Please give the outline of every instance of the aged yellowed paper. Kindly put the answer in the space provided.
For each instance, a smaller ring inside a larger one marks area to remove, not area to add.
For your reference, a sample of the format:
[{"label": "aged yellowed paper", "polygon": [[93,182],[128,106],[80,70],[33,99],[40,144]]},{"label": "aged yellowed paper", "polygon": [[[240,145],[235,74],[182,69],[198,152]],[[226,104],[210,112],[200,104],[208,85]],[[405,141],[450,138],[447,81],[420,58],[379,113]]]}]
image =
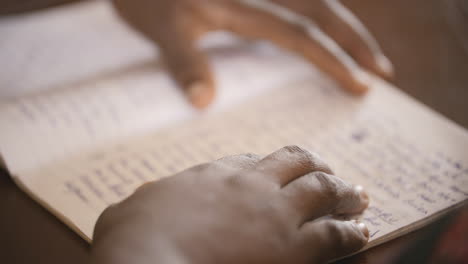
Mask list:
[{"label": "aged yellowed paper", "polygon": [[105,207],[130,195],[141,183],[170,175],[196,164],[213,160],[228,155],[250,152],[264,155],[286,145],[296,144],[315,152],[328,162],[339,176],[354,183],[364,185],[371,195],[371,205],[361,218],[370,226],[371,236],[370,247],[415,229],[439,214],[462,203],[468,196],[468,132],[384,83],[376,80],[371,93],[363,98],[352,97],[342,92],[331,83],[318,85],[312,81],[306,80],[282,87],[226,112],[212,114],[153,133],[95,151],[92,155],[81,155],[26,172],[17,178],[26,189],[88,240],[92,237],[93,226],[99,214]]}]

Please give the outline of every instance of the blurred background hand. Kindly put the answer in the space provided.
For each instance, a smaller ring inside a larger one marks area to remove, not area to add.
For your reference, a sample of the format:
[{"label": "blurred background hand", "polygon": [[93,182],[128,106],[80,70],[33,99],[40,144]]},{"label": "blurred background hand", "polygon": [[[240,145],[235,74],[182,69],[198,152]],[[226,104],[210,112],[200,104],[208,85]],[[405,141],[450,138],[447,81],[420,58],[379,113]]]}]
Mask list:
[{"label": "blurred background hand", "polygon": [[114,0],[113,2],[120,15],[135,28],[157,44],[173,77],[184,91],[192,104],[200,109],[206,106],[215,98],[215,82],[206,57],[197,47],[196,42],[202,35],[210,31],[223,30],[229,31],[249,39],[259,39],[268,40],[283,48],[299,54],[336,80],[345,89],[355,94],[363,94],[368,88],[365,76],[362,72],[361,68],[385,78],[393,76],[392,65],[383,54],[375,40],[361,22],[344,6],[337,0],[271,0],[277,5],[315,22],[314,27],[308,29],[298,23],[294,23],[264,10],[245,3],[245,1],[227,0]]},{"label": "blurred background hand", "polygon": [[[410,1],[402,0],[391,1],[379,0],[345,0],[345,5],[358,16],[379,42],[383,50],[394,66],[395,75],[392,81],[397,87],[434,109],[462,125],[468,126],[467,106],[466,101],[468,77],[466,70],[468,66],[468,5],[466,0],[443,1],[435,0],[414,0]],[[10,15],[15,16],[21,13],[28,13],[48,7],[70,2],[82,2],[78,0],[5,0],[0,7],[0,15]],[[300,1],[307,5],[315,5],[316,1]],[[291,4],[297,1],[291,0]]]}]

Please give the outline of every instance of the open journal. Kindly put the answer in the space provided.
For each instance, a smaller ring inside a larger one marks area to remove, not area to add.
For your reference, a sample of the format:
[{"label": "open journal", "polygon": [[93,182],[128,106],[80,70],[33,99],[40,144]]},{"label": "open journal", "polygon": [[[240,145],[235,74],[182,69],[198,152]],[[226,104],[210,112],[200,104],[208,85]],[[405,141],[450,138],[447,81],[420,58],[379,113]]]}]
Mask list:
[{"label": "open journal", "polygon": [[[161,66],[154,62],[145,41],[132,43],[124,39],[136,37],[117,21],[106,2],[85,3],[24,16],[0,19],[0,33],[16,28],[9,40],[0,45],[5,50],[22,49],[22,58],[11,56],[3,60],[12,65],[0,81],[23,90],[31,86],[38,87],[38,91],[5,100],[0,105],[0,151],[4,162],[18,186],[49,210],[86,240],[91,241],[94,225],[100,213],[109,205],[125,198],[144,182],[160,179],[199,163],[211,161],[223,156],[249,152],[265,155],[286,145],[298,145],[317,153],[332,167],[337,175],[353,183],[363,185],[371,196],[370,206],[361,217],[370,229],[371,237],[367,249],[421,227],[445,212],[463,204],[468,199],[468,134],[466,130],[380,80],[373,80],[371,91],[365,97],[354,97],[341,91],[333,81],[324,76],[300,59],[264,44],[247,44],[233,40],[229,44],[207,45],[219,88],[217,101],[208,111],[198,112],[192,109]],[[102,27],[112,30],[113,41],[127,50],[124,57],[119,49],[92,57],[70,59],[71,54],[86,54],[87,47],[100,48],[106,40],[99,38]],[[12,82],[6,78],[15,75],[14,68],[33,75],[38,71],[48,72],[48,64],[56,70],[48,77]],[[49,45],[61,47],[63,56],[43,55]],[[73,40],[59,37],[68,32],[68,27],[73,28]],[[90,42],[83,47],[72,41],[83,37]],[[90,75],[85,65],[95,65],[91,61],[99,61]],[[75,73],[67,70],[74,66],[67,59],[78,61]],[[39,39],[41,43],[31,44],[28,39]],[[50,32],[40,36],[30,36],[34,33]],[[84,22],[101,26],[81,26]],[[19,60],[27,66],[17,66]],[[63,89],[45,89],[58,86]],[[59,46],[53,41],[63,41]]]}]

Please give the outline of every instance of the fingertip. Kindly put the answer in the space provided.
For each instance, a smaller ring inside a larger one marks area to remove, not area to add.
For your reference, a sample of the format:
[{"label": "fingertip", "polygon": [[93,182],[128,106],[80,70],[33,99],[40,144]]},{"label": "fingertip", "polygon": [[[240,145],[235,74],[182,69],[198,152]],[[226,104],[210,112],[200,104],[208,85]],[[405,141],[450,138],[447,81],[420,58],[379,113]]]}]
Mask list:
[{"label": "fingertip", "polygon": [[345,87],[347,91],[354,95],[359,96],[365,95],[369,90],[369,82],[370,84],[368,77],[363,73],[354,73],[351,80],[347,83]]},{"label": "fingertip", "polygon": [[376,55],[375,59],[378,70],[378,74],[382,77],[387,80],[392,80],[394,77],[394,69],[393,65],[389,59],[385,56],[381,54],[377,56]]},{"label": "fingertip", "polygon": [[364,223],[360,222],[357,223],[358,228],[367,239],[368,240],[370,235],[369,232],[369,231],[367,227]]},{"label": "fingertip", "polygon": [[360,204],[361,202],[360,209],[362,211],[368,207],[369,205],[370,200],[368,195],[366,191],[364,190],[363,186],[359,185],[356,185],[354,188],[355,190],[358,194],[360,198]]},{"label": "fingertip", "polygon": [[355,220],[350,221],[355,225],[358,230],[363,234],[367,241],[369,239],[370,235],[369,231],[365,223]]},{"label": "fingertip", "polygon": [[215,91],[213,86],[200,81],[196,81],[188,86],[186,92],[188,99],[194,107],[198,108],[199,109],[203,109],[207,107],[213,100],[215,95]]},{"label": "fingertip", "polygon": [[306,238],[306,243],[319,242],[320,252],[317,258],[317,262],[324,263],[328,261],[343,257],[358,251],[364,247],[368,243],[369,237],[369,230],[365,224],[355,220],[346,221],[327,219],[325,220],[310,222],[302,228]]}]

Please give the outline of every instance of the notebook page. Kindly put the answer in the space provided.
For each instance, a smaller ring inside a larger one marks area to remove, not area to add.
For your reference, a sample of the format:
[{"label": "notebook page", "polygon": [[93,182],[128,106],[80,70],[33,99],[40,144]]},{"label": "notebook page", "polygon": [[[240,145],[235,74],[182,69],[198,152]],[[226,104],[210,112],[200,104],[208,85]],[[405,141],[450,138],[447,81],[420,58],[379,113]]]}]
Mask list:
[{"label": "notebook page", "polygon": [[104,75],[120,73],[137,64],[153,59],[156,55],[156,50],[154,46],[129,28],[115,15],[111,6],[108,1],[82,1],[77,3],[16,15],[0,17],[0,60],[4,66],[0,72],[0,99],[6,100],[26,94],[63,87],[82,80],[94,78]]},{"label": "notebook page", "polygon": [[[100,146],[122,141],[126,138],[150,132],[172,123],[194,117],[201,113],[192,108],[165,70],[155,62],[142,64],[117,75],[112,75],[99,79],[92,79],[67,88],[18,98],[0,104],[0,152],[10,172],[15,175],[21,175],[21,172],[56,162],[78,153],[91,151]],[[280,51],[267,44],[234,44],[208,49],[217,83],[217,98],[206,112],[216,112],[229,106],[237,104],[249,97],[253,97],[277,85],[285,84],[295,79],[305,76],[317,76],[319,73],[301,59]]]},{"label": "notebook page", "polygon": [[222,114],[213,114],[106,149],[39,170],[27,172],[24,176],[16,179],[44,205],[50,209],[84,238],[90,241],[95,221],[105,207],[126,197],[144,182],[165,177],[196,164],[213,160],[228,155],[250,152],[265,155],[286,145],[296,144],[316,152],[331,165],[337,175],[353,183],[363,185],[371,196],[370,206],[361,217],[369,227],[371,236],[368,248],[415,229],[443,212],[459,205],[468,198],[468,135],[467,131],[384,83],[376,80],[369,95],[362,98],[352,97],[342,92],[331,82],[315,79],[284,86],[256,99]]},{"label": "notebook page", "polygon": [[[0,35],[5,36],[0,40],[1,60],[6,65],[0,74],[0,153],[8,168],[13,174],[62,159],[75,153],[85,152],[96,147],[163,127],[170,123],[190,118],[198,113],[187,104],[185,99],[157,60],[156,47],[128,28],[114,13],[109,1],[85,1],[77,3],[26,14],[0,18]],[[284,84],[306,75],[313,76],[318,73],[300,59],[266,44],[247,44],[227,33],[215,32],[204,37],[199,44],[209,54],[218,90],[216,101],[209,111],[215,111],[234,104],[276,85]],[[238,87],[248,87],[248,93]]]}]

